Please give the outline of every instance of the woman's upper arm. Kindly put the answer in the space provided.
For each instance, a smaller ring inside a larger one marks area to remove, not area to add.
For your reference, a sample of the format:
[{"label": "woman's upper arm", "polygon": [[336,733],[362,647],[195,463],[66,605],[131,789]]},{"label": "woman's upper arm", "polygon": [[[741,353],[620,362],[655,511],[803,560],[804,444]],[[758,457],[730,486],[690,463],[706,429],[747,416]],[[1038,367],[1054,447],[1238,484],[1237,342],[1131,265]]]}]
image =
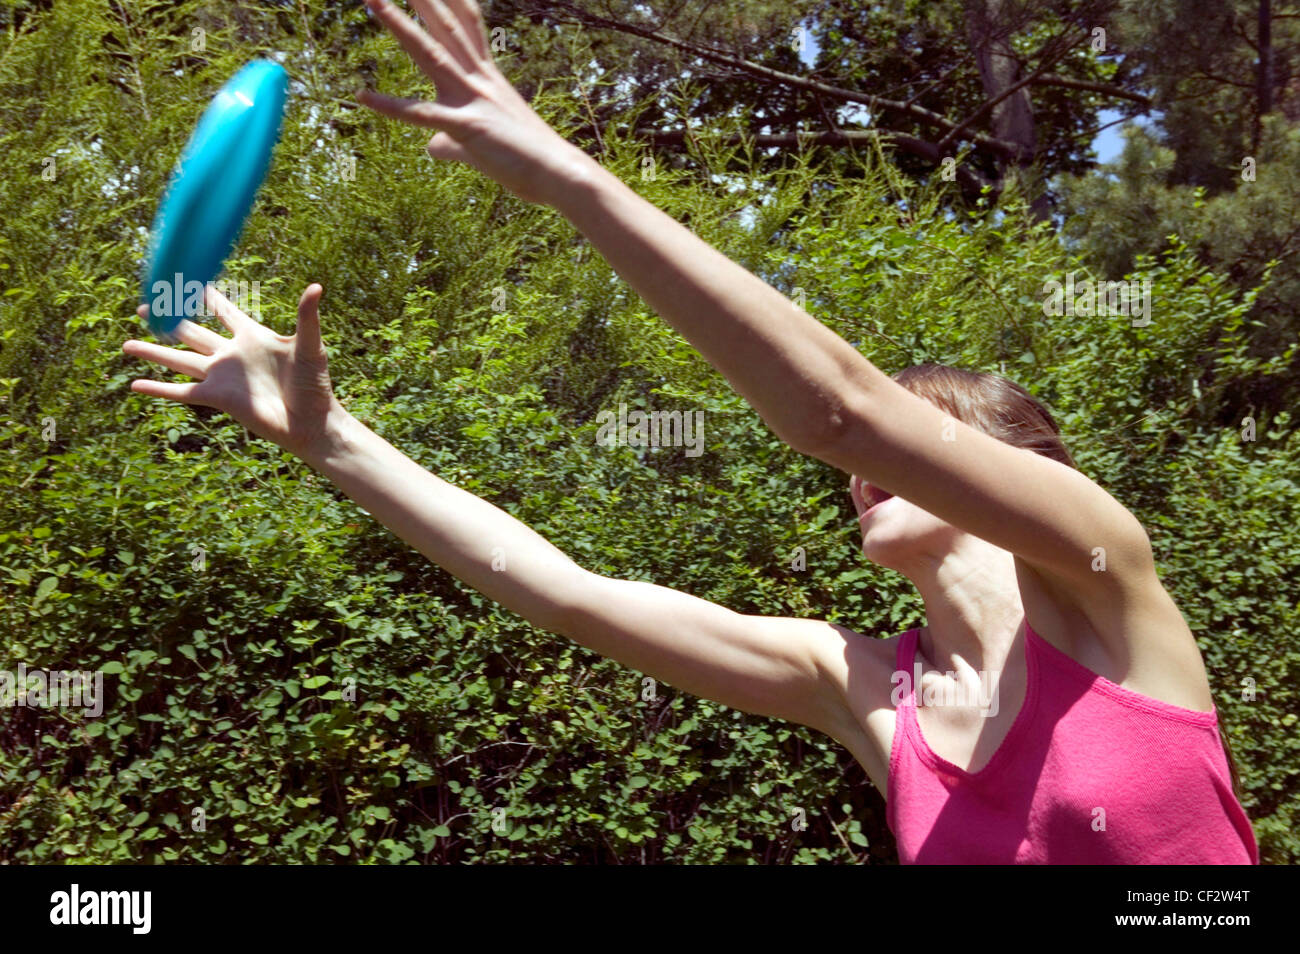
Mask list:
[{"label": "woman's upper arm", "polygon": [[1014,447],[956,420],[872,367],[867,386],[851,390],[843,399],[834,439],[816,455],[821,459],[913,503],[949,523],[1013,553],[1037,569],[1083,593],[1148,585],[1153,568],[1149,539],[1138,520],[1111,495],[1074,468],[1026,449]]},{"label": "woman's upper arm", "polygon": [[845,660],[853,643],[864,638],[844,627],[817,620],[746,615],[686,593],[646,582],[607,578],[592,574],[583,588],[580,603],[570,608],[562,634],[602,654],[682,690],[742,710],[805,724],[839,738],[853,725],[844,689]]}]

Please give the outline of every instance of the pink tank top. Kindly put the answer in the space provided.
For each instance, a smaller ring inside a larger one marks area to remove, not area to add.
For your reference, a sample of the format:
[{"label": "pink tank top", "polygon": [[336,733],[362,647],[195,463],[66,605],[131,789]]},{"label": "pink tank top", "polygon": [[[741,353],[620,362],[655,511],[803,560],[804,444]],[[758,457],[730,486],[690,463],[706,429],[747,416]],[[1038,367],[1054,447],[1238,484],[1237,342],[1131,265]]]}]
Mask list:
[{"label": "pink tank top", "polygon": [[[1100,677],[1034,633],[1026,621],[1027,688],[1024,703],[1004,741],[984,768],[970,774],[930,750],[917,725],[914,686],[897,708],[888,782],[887,819],[903,864],[1008,864],[1017,863],[1118,864],[1258,864],[1258,850],[1250,823],[1232,791],[1230,771],[1217,728],[1217,711],[1199,712],[1151,699]],[[911,678],[920,631],[911,629],[898,640],[897,667]]]}]

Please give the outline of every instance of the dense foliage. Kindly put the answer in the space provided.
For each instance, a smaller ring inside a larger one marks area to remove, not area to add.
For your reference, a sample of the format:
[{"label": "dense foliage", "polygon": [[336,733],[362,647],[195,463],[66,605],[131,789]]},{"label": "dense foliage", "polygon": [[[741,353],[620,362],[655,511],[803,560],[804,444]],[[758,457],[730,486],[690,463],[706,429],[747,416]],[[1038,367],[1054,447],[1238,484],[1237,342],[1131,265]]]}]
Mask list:
[{"label": "dense foliage", "polygon": [[[183,3],[151,8],[171,22],[143,25],[101,3],[66,2],[0,51],[0,146],[10,158],[0,202],[0,668],[102,669],[105,713],[13,707],[0,713],[0,861],[184,862],[351,861],[892,862],[880,799],[849,755],[815,732],[688,697],[528,625],[430,566],[303,465],[219,415],[145,399],[128,390],[146,368],[121,356],[121,341],[145,334],[133,313],[144,234],[172,161],[209,93],[252,54],[240,31],[278,33],[296,93],[275,164],[227,274],[261,285],[262,320],[288,333],[297,292],[311,280],[324,284],[323,324],[337,388],[348,408],[426,467],[509,510],[593,571],[677,587],[745,612],[820,617],[880,636],[919,622],[920,603],[905,581],[861,560],[843,475],[783,448],[713,370],[640,302],[556,213],[522,204],[467,168],[429,164],[419,132],[360,116],[330,94],[366,63],[384,89],[419,88],[389,43],[346,18],[314,29],[282,9],[219,23]],[[964,210],[899,176],[887,158],[867,151],[850,171],[799,162],[752,177],[706,173],[754,165],[745,152],[702,145],[693,168],[647,165],[644,147],[610,136],[603,160],[644,195],[795,298],[888,371],[925,359],[1001,371],[1029,386],[1057,412],[1081,467],[1131,507],[1151,530],[1162,574],[1202,645],[1266,862],[1296,861],[1298,617],[1294,566],[1300,543],[1297,422],[1247,401],[1294,361],[1294,344],[1260,353],[1253,295],[1176,242],[1157,257],[1136,254],[1131,278],[1152,282],[1151,320],[1044,313],[1044,283],[1090,267],[1008,197],[1001,208]],[[705,412],[705,452],[598,446],[596,414],[619,406]],[[581,105],[544,94],[538,106],[560,124]],[[209,30],[201,58],[188,48],[191,24]],[[146,27],[182,37],[173,48],[145,39]]]}]

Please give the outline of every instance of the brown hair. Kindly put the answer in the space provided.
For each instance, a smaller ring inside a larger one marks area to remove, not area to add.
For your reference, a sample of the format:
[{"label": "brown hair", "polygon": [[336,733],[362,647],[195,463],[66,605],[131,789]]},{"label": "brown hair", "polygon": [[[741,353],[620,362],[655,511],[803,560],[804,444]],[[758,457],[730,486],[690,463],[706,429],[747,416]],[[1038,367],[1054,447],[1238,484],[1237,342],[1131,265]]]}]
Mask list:
[{"label": "brown hair", "polygon": [[909,391],[946,411],[954,418],[1012,446],[1025,448],[1073,467],[1077,466],[1062,439],[1059,427],[1048,409],[1020,385],[994,374],[966,370],[938,364],[926,363],[906,368],[894,375],[894,380]]},{"label": "brown hair", "polygon": [[[1059,426],[1047,408],[1020,385],[998,375],[930,363],[924,363],[903,369],[892,377],[897,383],[971,427],[1013,446],[1026,448],[1072,467],[1078,468],[1062,439]],[[1238,770],[1220,712],[1218,721],[1219,733],[1229,769],[1234,794],[1241,802],[1241,790]]]}]

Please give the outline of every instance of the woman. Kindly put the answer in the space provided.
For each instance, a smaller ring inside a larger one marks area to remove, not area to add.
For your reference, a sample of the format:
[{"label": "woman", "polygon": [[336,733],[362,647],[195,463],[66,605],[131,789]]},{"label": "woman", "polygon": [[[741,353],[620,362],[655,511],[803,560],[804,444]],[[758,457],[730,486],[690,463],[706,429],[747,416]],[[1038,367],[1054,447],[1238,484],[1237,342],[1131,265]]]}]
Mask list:
[{"label": "woman", "polygon": [[[926,626],[882,640],[814,620],[751,617],[654,584],[596,577],[501,510],[427,472],[349,415],[333,397],[318,325],[319,284],[302,293],[294,337],[275,335],[211,290],[209,301],[233,337],[183,321],[178,335],[190,352],[131,340],[123,350],[197,379],[188,384],[135,381],[139,393],[218,408],[315,466],[369,513],[451,573],[535,624],[683,689],[736,708],[807,724],[844,743],[886,798],[904,862],[1255,862],[1255,841],[1232,787],[1203,661],[1188,627],[1159,581],[1145,530],[1125,508],[1073,467],[1048,413],[1024,391],[998,378],[930,367],[891,380],[838,336],[644,200],[545,125],[495,68],[473,0],[415,0],[423,29],[385,0],[366,3],[437,86],[436,104],[362,92],[361,102],[385,115],[438,130],[426,147],[433,157],[467,162],[527,200],[551,205],[571,220],[645,300],[715,365],[787,444],[849,473],[867,558],[908,575],[925,600]],[[504,571],[493,570],[493,553],[506,555]]]}]

